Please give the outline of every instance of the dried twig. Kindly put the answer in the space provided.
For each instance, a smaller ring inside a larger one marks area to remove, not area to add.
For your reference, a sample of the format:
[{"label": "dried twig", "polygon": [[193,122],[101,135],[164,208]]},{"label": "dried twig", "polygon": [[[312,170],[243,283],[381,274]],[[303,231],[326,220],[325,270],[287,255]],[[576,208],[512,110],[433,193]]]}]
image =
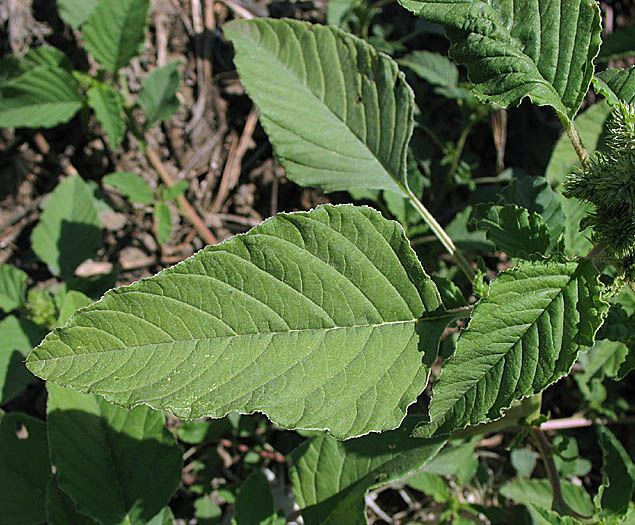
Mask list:
[{"label": "dried twig", "polygon": [[212,212],[218,212],[228,195],[230,190],[237,184],[241,169],[241,163],[244,156],[251,143],[251,139],[258,119],[258,111],[254,105],[249,114],[241,135],[240,140],[233,139],[228,157],[217,194],[212,206]]}]

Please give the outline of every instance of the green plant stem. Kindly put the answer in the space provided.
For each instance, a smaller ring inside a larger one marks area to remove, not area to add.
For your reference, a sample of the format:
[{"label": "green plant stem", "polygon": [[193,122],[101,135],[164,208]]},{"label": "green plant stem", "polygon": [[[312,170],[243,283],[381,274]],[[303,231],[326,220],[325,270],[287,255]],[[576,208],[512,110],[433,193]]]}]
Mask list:
[{"label": "green plant stem", "polygon": [[591,164],[591,160],[589,154],[585,148],[575,126],[573,121],[561,115],[559,115],[561,121],[573,147],[584,169],[588,169]]},{"label": "green plant stem", "polygon": [[475,278],[475,274],[471,266],[461,251],[455,245],[452,240],[444,229],[436,220],[433,216],[414,194],[410,188],[404,188],[411,203],[424,220],[428,225],[450,255],[454,257],[458,265],[472,284]]},{"label": "green plant stem", "polygon": [[570,508],[563,496],[559,476],[552,454],[551,446],[540,427],[535,426],[530,429],[530,434],[539,452],[544,464],[548,479],[552,488],[553,495],[552,510],[560,513],[569,515],[579,519],[588,519],[591,517],[581,515]]}]

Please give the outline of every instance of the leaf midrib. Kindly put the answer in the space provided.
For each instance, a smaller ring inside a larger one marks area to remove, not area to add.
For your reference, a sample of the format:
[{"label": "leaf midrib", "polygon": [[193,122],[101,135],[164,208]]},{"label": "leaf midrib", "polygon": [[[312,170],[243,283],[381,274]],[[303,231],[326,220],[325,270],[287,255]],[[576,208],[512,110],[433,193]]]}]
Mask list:
[{"label": "leaf midrib", "polygon": [[[167,342],[151,343],[140,345],[130,345],[123,348],[91,352],[54,357],[33,359],[28,359],[27,363],[36,363],[49,362],[67,359],[79,358],[85,356],[104,355],[122,352],[132,352],[154,347],[169,346],[181,343],[188,343],[197,345],[202,342],[218,340],[224,340],[243,337],[259,337],[283,335],[293,333],[328,332],[337,330],[360,329],[375,329],[390,325],[395,325],[413,323],[417,323],[418,317],[412,319],[355,325],[318,328],[291,329],[283,331],[259,332],[205,337],[203,338],[192,338]],[[102,331],[104,330],[88,326],[75,326],[65,329],[68,330],[85,329]],[[71,347],[58,338],[58,342],[71,349]]]}]

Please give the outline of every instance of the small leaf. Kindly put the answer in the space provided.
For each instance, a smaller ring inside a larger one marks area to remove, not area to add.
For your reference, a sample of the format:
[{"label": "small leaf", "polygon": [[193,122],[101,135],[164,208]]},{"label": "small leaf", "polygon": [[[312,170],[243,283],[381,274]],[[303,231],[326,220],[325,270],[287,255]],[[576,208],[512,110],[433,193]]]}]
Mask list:
[{"label": "small leaf", "polygon": [[0,264],[0,310],[8,313],[22,305],[25,299],[26,287],[28,276],[25,272],[13,266],[4,264]]},{"label": "small leaf", "polygon": [[601,515],[605,517],[619,517],[625,514],[633,497],[635,486],[635,465],[622,445],[608,428],[600,425],[597,429],[599,436],[599,443],[603,453],[602,478],[602,485],[600,485],[596,499],[596,503],[602,510]]},{"label": "small leaf", "polygon": [[612,59],[627,57],[635,54],[635,25],[617,28],[614,32],[604,37],[601,49],[597,60],[600,62],[606,62]]},{"label": "small leaf", "polygon": [[551,240],[550,248],[553,250],[559,248],[559,240],[565,229],[566,216],[561,204],[561,195],[552,190],[545,177],[537,177],[526,175],[521,172],[515,172],[514,177],[508,186],[503,189],[501,193],[503,203],[515,204],[532,212],[539,213],[548,227]]},{"label": "small leaf", "polygon": [[154,215],[157,235],[157,239],[160,244],[164,244],[168,241],[172,231],[172,218],[169,205],[163,202],[155,204],[154,211]]},{"label": "small leaf", "polygon": [[328,24],[334,26],[341,26],[347,14],[355,4],[357,0],[328,0],[326,20]]},{"label": "small leaf", "polygon": [[541,216],[536,213],[531,213],[527,210],[511,204],[502,206],[482,203],[473,209],[468,222],[468,229],[475,230],[485,230],[487,239],[494,243],[498,251],[506,252],[509,256],[529,259],[546,254],[550,245],[550,238],[549,231]]},{"label": "small leaf", "polygon": [[149,521],[148,521],[146,525],[172,525],[176,522],[174,516],[170,507],[166,506]]},{"label": "small leaf", "polygon": [[315,186],[328,191],[359,189],[383,189],[403,194],[407,186],[406,153],[413,126],[414,96],[394,61],[361,40],[335,28],[288,20],[253,19],[234,21],[224,25],[225,34],[234,42],[236,66],[246,90],[260,110],[260,119],[289,178],[304,186]]},{"label": "small leaf", "polygon": [[48,46],[42,46],[29,49],[23,57],[19,58],[14,55],[7,55],[0,60],[0,84],[17,77],[25,73],[38,66],[48,66],[56,68],[61,68],[70,72],[72,69],[72,65],[68,57],[60,50],[54,47]]},{"label": "small leaf", "polygon": [[591,346],[596,332],[608,307],[600,298],[601,288],[594,266],[587,262],[574,263],[526,263],[516,269],[501,273],[491,283],[488,297],[477,304],[468,328],[460,335],[455,354],[444,366],[440,379],[436,384],[429,410],[431,422],[416,429],[416,437],[428,437],[436,433],[443,434],[485,421],[499,418],[512,402],[538,393],[569,372],[581,346]]},{"label": "small leaf", "polygon": [[275,516],[274,509],[274,500],[267,479],[260,470],[255,470],[241,485],[238,492],[235,505],[236,514],[235,515],[236,525],[245,525],[260,524]]},{"label": "small leaf", "polygon": [[364,510],[367,491],[400,479],[421,469],[443,447],[444,440],[416,440],[409,436],[417,419],[409,415],[399,429],[381,434],[375,434],[344,442],[340,442],[324,434],[309,439],[293,452],[290,476],[296,501],[300,507],[305,524],[359,525],[367,522]]},{"label": "small leaf", "polygon": [[400,66],[409,68],[420,77],[432,84],[444,87],[452,88],[457,86],[459,77],[459,71],[456,65],[444,55],[427,51],[414,51],[397,61]]},{"label": "small leaf", "polygon": [[535,452],[526,448],[522,448],[520,449],[514,449],[510,454],[510,461],[518,476],[527,478],[530,477],[536,466],[537,461]]},{"label": "small leaf", "polygon": [[0,84],[0,127],[12,128],[19,127],[42,127],[49,128],[68,121],[82,108],[84,101],[76,82],[69,72],[62,68],[49,66],[38,66],[15,78]]},{"label": "small leaf", "polygon": [[187,190],[190,184],[186,180],[182,180],[169,187],[165,187],[163,193],[163,199],[167,201],[175,199],[179,196],[184,194]]},{"label": "small leaf", "polygon": [[103,177],[103,183],[115,187],[132,201],[145,205],[151,204],[154,200],[154,196],[151,188],[142,176],[135,173],[125,172],[114,172]]},{"label": "small leaf", "polygon": [[49,395],[47,410],[49,442],[52,462],[56,467],[61,488],[73,498],[79,511],[106,523],[145,524],[167,503],[179,483],[182,465],[182,450],[175,443],[174,439],[164,427],[164,415],[145,406],[130,411],[114,406],[100,398],[47,384]]},{"label": "small leaf", "polygon": [[181,80],[181,76],[178,70],[181,61],[174,61],[156,69],[149,73],[144,80],[139,95],[139,102],[146,115],[145,129],[147,129],[159,121],[167,120],[178,111],[180,104],[179,100],[176,95],[180,87]]},{"label": "small leaf", "polygon": [[100,84],[90,88],[87,92],[87,98],[88,104],[95,112],[96,118],[101,124],[108,137],[109,143],[112,149],[117,149],[124,136],[125,130],[125,122],[123,114],[124,108],[124,103],[123,96],[116,90],[104,84]]},{"label": "small leaf", "polygon": [[95,207],[94,200],[90,187],[78,176],[71,176],[61,182],[47,200],[45,209],[38,224],[32,232],[31,239],[34,252],[46,263],[54,274],[69,277],[80,263],[94,256],[102,244],[101,224]]},{"label": "small leaf", "polygon": [[406,484],[410,487],[420,491],[431,497],[437,502],[442,503],[450,501],[450,491],[444,478],[437,474],[429,473],[424,471],[406,480]]},{"label": "small leaf", "polygon": [[103,66],[113,73],[126,66],[132,58],[138,55],[145,38],[146,20],[150,0],[100,0],[82,26],[82,33],[86,50]]},{"label": "small leaf", "polygon": [[88,18],[97,5],[98,0],[57,0],[57,5],[60,18],[65,22],[75,29],[78,29]]},{"label": "small leaf", "polygon": [[15,525],[29,525],[45,522],[47,518],[45,506],[47,485],[51,474],[46,431],[46,424],[42,421],[18,412],[12,412],[3,415],[0,419],[0,475],[0,501],[1,517],[4,523]]},{"label": "small leaf", "polygon": [[33,380],[33,376],[28,371],[24,365],[24,359],[33,348],[40,343],[46,332],[28,319],[19,319],[11,315],[0,321],[0,340],[2,344],[0,348],[0,405],[4,405],[18,394]]},{"label": "small leaf", "polygon": [[322,206],[306,213],[280,214],[244,234],[203,250],[190,259],[153,277],[107,293],[99,302],[73,316],[65,328],[54,331],[29,357],[27,366],[38,375],[64,386],[101,394],[120,405],[133,406],[143,403],[170,410],[181,418],[222,417],[232,410],[247,413],[259,410],[285,428],[328,428],[336,437],[345,438],[398,427],[408,407],[424,389],[429,369],[421,363],[435,358],[439,339],[447,320],[418,320],[442,308],[438,292],[418,261],[398,222],[388,221],[370,207]]},{"label": "small leaf", "polygon": [[534,2],[511,2],[504,0],[400,0],[401,5],[425,19],[446,26],[446,36],[451,40],[450,56],[458,62],[467,66],[470,80],[475,84],[473,90],[482,101],[504,107],[519,104],[526,96],[539,105],[550,105],[565,118],[573,119],[588,89],[593,73],[593,59],[599,50],[601,26],[599,6],[587,0],[538,0]]},{"label": "small leaf", "polygon": [[622,69],[610,68],[597,74],[594,79],[594,90],[607,98],[610,105],[615,105],[620,101],[629,104],[635,104],[635,65],[627,69]]},{"label": "small leaf", "polygon": [[[531,479],[525,480],[517,479],[506,482],[499,490],[502,495],[516,503],[528,506],[533,505],[546,510],[550,510],[552,505],[553,493],[550,485],[548,479]],[[568,481],[561,480],[560,483],[564,500],[571,508],[580,514],[585,515],[592,515],[594,512],[593,504],[589,495],[584,488]]]}]

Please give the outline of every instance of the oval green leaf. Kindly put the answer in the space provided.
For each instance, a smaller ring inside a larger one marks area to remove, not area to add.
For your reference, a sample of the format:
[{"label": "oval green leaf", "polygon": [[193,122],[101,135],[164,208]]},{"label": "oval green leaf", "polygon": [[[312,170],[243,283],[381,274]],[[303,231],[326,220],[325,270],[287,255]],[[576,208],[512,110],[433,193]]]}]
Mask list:
[{"label": "oval green leaf", "polygon": [[224,31],[235,45],[235,63],[245,88],[260,110],[260,119],[288,176],[299,185],[320,187],[327,191],[358,189],[383,189],[403,194],[406,187],[406,149],[412,133],[414,96],[394,61],[365,42],[338,29],[288,20],[259,20],[234,21],[225,26]]},{"label": "oval green leaf", "polygon": [[410,405],[425,387],[428,371],[421,361],[435,358],[440,332],[434,321],[417,321],[424,315],[442,307],[437,289],[422,268],[398,223],[389,221],[368,207],[323,206],[309,212],[280,214],[244,234],[205,249],[188,260],[153,277],[108,293],[101,301],[75,314],[64,328],[54,331],[29,355],[27,367],[39,377],[86,392],[100,393],[113,402],[129,407],[144,403],[156,408],[166,408],[181,418],[221,417],[233,410],[246,414],[259,410],[284,427],[329,429],[335,437],[347,438],[398,427]]},{"label": "oval green leaf", "polygon": [[417,437],[427,437],[436,433],[443,434],[488,420],[497,419],[515,401],[538,393],[569,372],[582,346],[591,346],[596,332],[608,307],[600,298],[601,288],[597,272],[590,262],[524,264],[517,269],[502,273],[491,283],[488,297],[477,304],[469,325],[459,338],[455,354],[444,366],[430,405],[430,423],[415,430]]}]

